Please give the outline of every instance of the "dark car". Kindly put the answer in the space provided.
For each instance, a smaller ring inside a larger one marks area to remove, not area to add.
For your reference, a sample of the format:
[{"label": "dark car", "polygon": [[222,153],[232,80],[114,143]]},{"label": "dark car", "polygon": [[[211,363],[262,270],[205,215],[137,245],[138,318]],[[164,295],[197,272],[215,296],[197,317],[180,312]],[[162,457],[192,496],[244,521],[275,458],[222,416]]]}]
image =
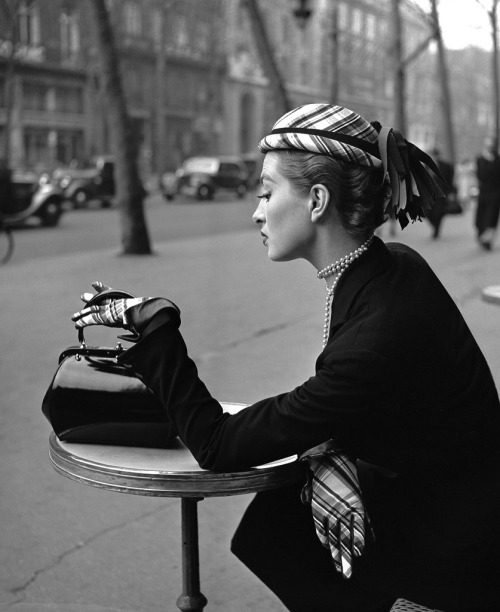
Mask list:
[{"label": "dark car", "polygon": [[113,200],[115,195],[114,162],[113,158],[109,156],[99,156],[92,159],[89,165],[86,167],[65,168],[54,171],[52,178],[64,191],[66,199],[72,202],[74,208],[80,208],[87,207],[89,203],[94,201],[99,203],[103,208],[112,206]]},{"label": "dark car", "polygon": [[239,198],[244,197],[248,189],[248,172],[244,163],[239,157],[234,156],[200,157],[187,158],[175,174],[165,174],[162,181],[163,196],[170,201],[176,193],[196,197],[200,200],[211,200],[218,191],[232,192]]},{"label": "dark car", "polygon": [[258,187],[260,183],[260,177],[262,170],[264,155],[260,153],[256,152],[250,152],[252,153],[243,154],[242,159],[246,167],[248,175],[248,189],[254,189]]},{"label": "dark car", "polygon": [[63,212],[64,199],[62,190],[48,182],[44,176],[41,177],[32,171],[19,169],[12,171],[4,169],[2,173],[0,189],[0,215],[2,223],[7,226],[15,226],[36,219],[44,226],[52,227],[57,225]]}]

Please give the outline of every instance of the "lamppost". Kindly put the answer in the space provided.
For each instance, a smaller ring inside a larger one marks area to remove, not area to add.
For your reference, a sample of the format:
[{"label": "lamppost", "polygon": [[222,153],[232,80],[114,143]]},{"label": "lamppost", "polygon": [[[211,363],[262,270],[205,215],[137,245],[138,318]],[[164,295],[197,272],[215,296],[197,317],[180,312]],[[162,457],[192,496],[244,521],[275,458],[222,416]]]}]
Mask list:
[{"label": "lamppost", "polygon": [[[338,103],[339,84],[338,39],[339,34],[338,25],[338,5],[337,0],[334,0],[332,11],[332,24],[331,29],[332,49],[331,68],[332,66],[330,95],[332,103]],[[297,0],[297,5],[293,12],[300,29],[304,30],[308,21],[312,15],[313,11],[309,7],[309,0]]]},{"label": "lamppost", "polygon": [[308,20],[312,16],[312,11],[308,7],[309,0],[298,0],[298,6],[294,9],[293,13],[298,23],[300,29],[304,29]]}]

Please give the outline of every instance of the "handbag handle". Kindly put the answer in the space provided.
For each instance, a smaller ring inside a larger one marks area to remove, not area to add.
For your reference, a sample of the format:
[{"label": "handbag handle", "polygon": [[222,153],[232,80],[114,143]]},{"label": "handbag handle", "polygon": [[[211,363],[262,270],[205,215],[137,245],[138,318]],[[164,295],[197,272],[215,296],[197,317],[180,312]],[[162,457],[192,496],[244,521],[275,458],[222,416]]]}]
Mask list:
[{"label": "handbag handle", "polygon": [[[135,296],[123,290],[109,289],[96,294],[86,303],[86,307],[88,307],[100,304],[103,300],[110,299],[119,299],[134,298]],[[82,327],[78,329],[78,340],[83,348],[87,345],[84,336],[84,328]],[[118,336],[121,338],[128,340],[135,340],[139,337],[134,334],[129,337],[127,336]]]}]

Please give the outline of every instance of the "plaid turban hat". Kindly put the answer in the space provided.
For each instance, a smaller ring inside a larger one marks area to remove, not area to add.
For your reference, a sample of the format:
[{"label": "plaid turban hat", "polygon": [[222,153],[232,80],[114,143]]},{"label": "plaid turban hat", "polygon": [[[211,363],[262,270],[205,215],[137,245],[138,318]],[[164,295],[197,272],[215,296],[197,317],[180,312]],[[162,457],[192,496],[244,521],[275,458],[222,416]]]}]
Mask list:
[{"label": "plaid turban hat", "polygon": [[[262,153],[283,149],[290,149],[331,156],[341,161],[369,167],[383,167],[384,177],[388,175],[391,186],[392,195],[385,212],[391,212],[399,221],[402,229],[412,220],[421,219],[438,198],[444,197],[443,190],[445,184],[433,159],[404,138],[400,132],[391,128],[384,128],[377,122],[370,123],[358,114],[340,106],[320,103],[301,106],[287,113],[276,122],[271,132],[261,140],[258,146]],[[433,172],[429,172],[426,166]]]}]

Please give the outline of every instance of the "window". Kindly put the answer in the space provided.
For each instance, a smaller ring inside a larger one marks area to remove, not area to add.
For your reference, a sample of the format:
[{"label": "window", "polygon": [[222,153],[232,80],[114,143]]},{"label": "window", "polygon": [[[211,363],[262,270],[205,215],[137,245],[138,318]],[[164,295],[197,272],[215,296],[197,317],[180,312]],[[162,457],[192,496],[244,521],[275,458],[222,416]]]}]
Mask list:
[{"label": "window", "polygon": [[367,14],[366,17],[366,37],[370,40],[374,40],[376,35],[376,20],[375,15],[371,14]]},{"label": "window", "polygon": [[80,50],[80,32],[76,15],[71,13],[63,13],[60,18],[61,55],[63,60],[70,60],[76,57]]},{"label": "window", "polygon": [[188,26],[186,18],[184,15],[177,15],[175,19],[172,19],[173,31],[173,39],[174,48],[175,52],[184,55],[189,55],[189,41]]},{"label": "window", "polygon": [[125,32],[130,35],[139,36],[142,34],[142,14],[139,6],[134,2],[127,2],[124,7]]},{"label": "window", "polygon": [[164,44],[164,38],[162,30],[164,18],[162,11],[157,7],[152,7],[151,14],[151,22],[152,38],[156,44]]},{"label": "window", "polygon": [[36,4],[31,0],[20,0],[19,4],[18,15],[19,39],[21,43],[29,45],[36,45],[40,44],[40,23],[39,10]]},{"label": "window", "polygon": [[354,34],[361,34],[362,32],[362,27],[363,15],[362,11],[358,8],[354,8],[352,14],[352,30]]},{"label": "window", "polygon": [[300,59],[300,81],[301,85],[306,85],[309,83],[309,79],[310,75],[309,72],[308,59],[306,56],[302,55]]},{"label": "window", "polygon": [[349,28],[349,20],[348,7],[344,2],[338,4],[338,27],[340,31],[347,31]]},{"label": "window", "polygon": [[48,89],[46,86],[35,83],[27,82],[23,84],[23,108],[27,110],[38,111],[43,111],[47,110],[47,97]]},{"label": "window", "polygon": [[34,167],[39,163],[43,162],[49,158],[49,146],[48,142],[49,134],[48,130],[36,128],[25,128],[23,136],[25,155],[25,162],[28,167]]},{"label": "window", "polygon": [[208,22],[198,22],[195,26],[195,34],[193,42],[197,52],[198,56],[204,57],[208,54],[210,54],[212,50],[210,47],[210,30]]},{"label": "window", "polygon": [[63,113],[72,113],[79,114],[83,113],[83,105],[82,90],[75,87],[58,87],[55,93],[56,100],[55,103],[55,111]]},{"label": "window", "polygon": [[236,164],[228,162],[221,162],[219,168],[218,174],[223,175],[227,177],[237,178],[241,172],[241,168]]}]

